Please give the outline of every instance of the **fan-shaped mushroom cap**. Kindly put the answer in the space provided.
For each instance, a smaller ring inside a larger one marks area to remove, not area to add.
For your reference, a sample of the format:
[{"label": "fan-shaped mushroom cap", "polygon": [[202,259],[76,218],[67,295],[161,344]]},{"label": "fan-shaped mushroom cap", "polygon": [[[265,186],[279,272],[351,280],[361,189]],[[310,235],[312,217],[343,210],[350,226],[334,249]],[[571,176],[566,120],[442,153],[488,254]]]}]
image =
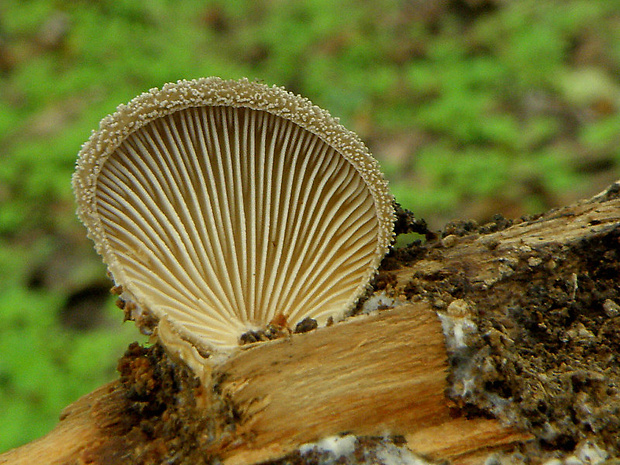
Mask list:
[{"label": "fan-shaped mushroom cap", "polygon": [[73,179],[79,215],[114,278],[138,305],[160,318],[166,318],[184,338],[211,348],[235,346],[243,332],[264,326],[277,316],[284,316],[291,326],[309,316],[322,323],[350,308],[369,283],[393,237],[393,200],[376,162],[359,138],[326,112],[300,96],[245,79],[237,81],[205,78],[174,83],[138,96],[105,119],[82,148]]}]

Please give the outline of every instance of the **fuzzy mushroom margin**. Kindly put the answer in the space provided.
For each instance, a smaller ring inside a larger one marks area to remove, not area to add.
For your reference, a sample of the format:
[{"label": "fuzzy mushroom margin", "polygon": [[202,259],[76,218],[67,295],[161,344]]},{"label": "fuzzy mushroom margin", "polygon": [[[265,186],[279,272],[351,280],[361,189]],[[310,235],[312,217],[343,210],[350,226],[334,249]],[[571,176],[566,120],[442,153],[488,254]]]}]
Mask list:
[{"label": "fuzzy mushroom margin", "polygon": [[[138,96],[125,105],[120,105],[115,112],[102,120],[99,127],[81,149],[72,182],[78,205],[78,216],[88,229],[88,237],[94,241],[97,252],[101,255],[116,283],[122,285],[131,300],[144,309],[151,310],[148,304],[132,286],[107,236],[97,209],[97,184],[99,175],[107,160],[129,136],[153,121],[189,108],[200,107],[232,107],[263,111],[291,122],[317,137],[344,157],[360,175],[372,196],[378,225],[375,252],[373,258],[357,288],[351,295],[341,313],[351,308],[355,302],[368,286],[393,239],[394,214],[392,197],[377,162],[357,135],[345,128],[326,111],[314,105],[306,98],[296,95],[276,86],[270,87],[261,83],[243,79],[232,81],[214,77],[191,80],[182,80],[164,85],[161,90],[155,88]],[[198,340],[170,319],[174,332],[178,332],[183,338],[204,346],[205,340]],[[162,319],[168,316],[152,308],[156,317]]]}]

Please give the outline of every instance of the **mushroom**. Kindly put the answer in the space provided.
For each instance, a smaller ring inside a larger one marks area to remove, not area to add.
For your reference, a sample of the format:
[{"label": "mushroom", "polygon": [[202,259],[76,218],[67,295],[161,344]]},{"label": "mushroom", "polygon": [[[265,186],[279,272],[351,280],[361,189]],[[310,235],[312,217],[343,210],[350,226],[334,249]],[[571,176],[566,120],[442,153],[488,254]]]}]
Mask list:
[{"label": "mushroom", "polygon": [[368,285],[393,238],[393,199],[377,163],[360,139],[327,113],[307,100],[282,89],[243,79],[236,81],[206,78],[167,84],[135,98],[104,119],[80,151],[73,183],[80,217],[125,299],[129,299],[143,312],[167,321],[175,335],[209,351],[237,346],[241,333],[261,328],[276,320],[292,327],[309,316],[322,325],[331,317],[339,317],[352,307]]}]

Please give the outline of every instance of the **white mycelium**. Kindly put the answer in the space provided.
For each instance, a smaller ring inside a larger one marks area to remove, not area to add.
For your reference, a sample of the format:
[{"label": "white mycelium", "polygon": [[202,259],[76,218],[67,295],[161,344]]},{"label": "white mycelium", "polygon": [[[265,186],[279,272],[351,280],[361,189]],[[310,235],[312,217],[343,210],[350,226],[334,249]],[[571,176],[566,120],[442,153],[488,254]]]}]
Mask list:
[{"label": "white mycelium", "polygon": [[274,319],[284,317],[291,327],[308,316],[323,324],[330,316],[338,316],[351,307],[369,283],[392,239],[393,218],[392,199],[378,166],[358,137],[308,100],[281,89],[245,80],[225,81],[215,77],[174,83],[138,96],[105,119],[82,148],[73,180],[79,215],[115,280],[141,307],[170,322],[182,337],[209,348],[236,346],[243,331],[264,326]]}]

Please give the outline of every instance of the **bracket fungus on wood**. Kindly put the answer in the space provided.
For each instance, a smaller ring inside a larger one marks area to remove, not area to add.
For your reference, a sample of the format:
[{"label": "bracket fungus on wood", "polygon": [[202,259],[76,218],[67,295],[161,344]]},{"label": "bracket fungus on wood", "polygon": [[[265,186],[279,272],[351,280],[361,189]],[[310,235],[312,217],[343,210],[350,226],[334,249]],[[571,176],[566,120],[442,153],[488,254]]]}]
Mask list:
[{"label": "bracket fungus on wood", "polygon": [[279,320],[291,325],[310,317],[323,324],[332,316],[340,316],[353,305],[368,285],[393,238],[393,199],[375,160],[358,137],[343,127],[338,120],[303,97],[249,80],[227,81],[215,77],[168,84],[140,95],[101,121],[100,127],[82,147],[73,179],[79,215],[118,286],[140,309],[168,322],[181,338],[208,350],[235,347],[241,334]]}]

